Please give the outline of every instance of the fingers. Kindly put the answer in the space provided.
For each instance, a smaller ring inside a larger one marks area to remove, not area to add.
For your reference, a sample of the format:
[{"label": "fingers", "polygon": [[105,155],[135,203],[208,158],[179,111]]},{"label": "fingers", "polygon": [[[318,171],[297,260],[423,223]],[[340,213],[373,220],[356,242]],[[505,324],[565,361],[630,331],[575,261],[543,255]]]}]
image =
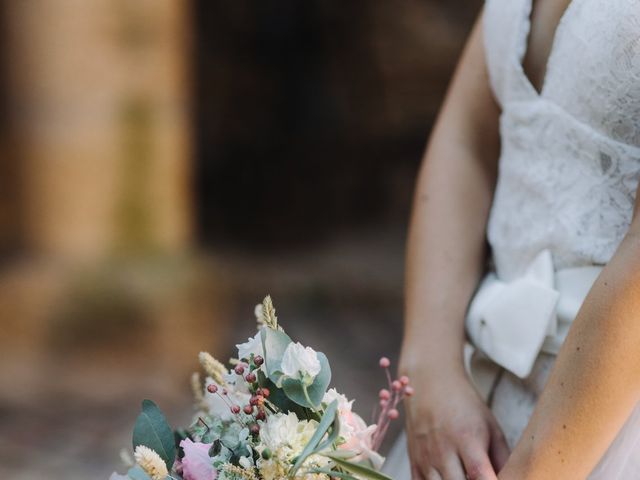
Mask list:
[{"label": "fingers", "polygon": [[411,479],[414,480],[425,480],[425,478],[422,474],[420,469],[417,465],[413,464],[412,463],[411,472]]},{"label": "fingers", "polygon": [[503,433],[497,422],[492,422],[490,425],[490,436],[489,455],[495,471],[498,472],[504,467],[510,455],[510,449]]},{"label": "fingers", "polygon": [[496,474],[490,461],[487,451],[478,444],[473,444],[464,445],[460,453],[468,480],[496,480]]},{"label": "fingers", "polygon": [[444,463],[439,467],[439,471],[442,472],[442,476],[444,480],[466,480],[464,469],[458,455],[453,455],[448,457]]},{"label": "fingers", "polygon": [[444,480],[443,478],[435,468],[430,468],[426,476],[426,480]]},{"label": "fingers", "polygon": [[423,449],[414,450],[412,466],[412,478],[422,480],[466,480],[464,469],[453,445],[441,439],[430,438],[430,440],[420,445]]}]

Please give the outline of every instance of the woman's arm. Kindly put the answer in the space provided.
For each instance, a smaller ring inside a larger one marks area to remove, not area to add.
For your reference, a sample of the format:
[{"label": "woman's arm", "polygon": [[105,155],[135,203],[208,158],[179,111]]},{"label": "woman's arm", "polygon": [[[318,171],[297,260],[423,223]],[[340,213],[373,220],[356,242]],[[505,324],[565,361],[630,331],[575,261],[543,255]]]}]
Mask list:
[{"label": "woman's arm", "polygon": [[640,214],[640,188],[630,229],[613,257],[596,280],[574,322],[527,428],[499,478],[503,480],[566,479],[584,479],[598,462],[640,398]]},{"label": "woman's arm", "polygon": [[410,227],[406,265],[405,330],[400,370],[411,377],[417,394],[408,401],[408,432],[414,479],[427,478],[465,479],[463,465],[471,479],[495,476],[487,453],[491,442],[494,464],[502,465],[509,453],[495,421],[467,379],[463,367],[464,317],[469,300],[482,274],[486,254],[485,230],[496,181],[499,150],[499,110],[490,88],[483,44],[482,22],[479,18],[469,38],[433,131],[418,178]]}]

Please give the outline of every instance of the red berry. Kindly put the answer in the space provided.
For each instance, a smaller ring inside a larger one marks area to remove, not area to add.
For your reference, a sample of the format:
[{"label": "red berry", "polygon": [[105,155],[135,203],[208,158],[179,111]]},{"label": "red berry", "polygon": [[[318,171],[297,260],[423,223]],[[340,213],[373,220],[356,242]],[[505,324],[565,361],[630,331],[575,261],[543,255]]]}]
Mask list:
[{"label": "red berry", "polygon": [[245,376],[245,380],[250,383],[254,383],[257,379],[256,375],[254,373],[250,373]]},{"label": "red berry", "polygon": [[391,385],[393,390],[397,392],[401,390],[402,390],[403,387],[400,381],[396,380],[394,380]]},{"label": "red berry", "polygon": [[243,409],[244,413],[247,413],[245,414],[249,415],[253,413],[253,406],[251,405],[245,405]]},{"label": "red berry", "polygon": [[388,368],[390,365],[390,361],[387,357],[383,357],[379,359],[379,364],[381,368]]},{"label": "red berry", "polygon": [[379,393],[379,398],[384,400],[388,400],[390,398],[391,394],[388,389],[381,389]]},{"label": "red berry", "polygon": [[270,393],[270,392],[268,388],[262,388],[261,391],[262,396],[266,398],[267,397],[269,397]]},{"label": "red berry", "polygon": [[407,386],[409,383],[410,382],[409,377],[403,375],[403,376],[400,377],[399,380],[403,386]]},{"label": "red berry", "polygon": [[381,399],[379,402],[380,407],[384,408],[388,405],[388,401],[384,399]]},{"label": "red berry", "polygon": [[260,428],[258,424],[252,424],[250,427],[250,432],[255,435],[259,434],[260,430]]},{"label": "red berry", "polygon": [[234,369],[235,373],[238,375],[242,375],[244,372],[244,367],[242,364],[238,364]]},{"label": "red berry", "polygon": [[407,396],[412,396],[415,392],[413,388],[414,387],[408,386],[404,388],[404,394]]},{"label": "red berry", "polygon": [[388,414],[387,414],[390,419],[394,420],[398,418],[399,416],[399,411],[396,409],[393,409],[389,410]]},{"label": "red berry", "polygon": [[258,355],[254,357],[254,364],[259,367],[264,363],[264,360],[262,356],[261,356]]},{"label": "red berry", "polygon": [[232,408],[231,409],[232,413],[236,414],[240,413],[241,410],[239,406],[238,405],[234,405],[230,407]]},{"label": "red berry", "polygon": [[259,410],[257,414],[256,415],[256,419],[259,420],[265,420],[266,418],[266,412],[263,410]]},{"label": "red berry", "polygon": [[218,386],[214,384],[209,384],[207,387],[207,391],[212,394],[215,394],[218,390]]}]

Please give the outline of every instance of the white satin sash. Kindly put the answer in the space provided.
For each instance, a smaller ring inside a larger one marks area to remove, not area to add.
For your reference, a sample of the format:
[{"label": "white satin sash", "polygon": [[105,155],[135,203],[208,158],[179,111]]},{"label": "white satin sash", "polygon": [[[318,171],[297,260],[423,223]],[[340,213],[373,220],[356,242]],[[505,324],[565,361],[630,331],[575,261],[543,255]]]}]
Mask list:
[{"label": "white satin sash", "polygon": [[521,378],[527,378],[540,351],[557,354],[577,313],[596,278],[602,270],[602,266],[590,266],[567,268],[554,271],[551,252],[546,248],[536,256],[523,275],[508,282],[502,281],[493,272],[485,275],[469,306],[465,323],[467,333],[471,342],[465,345],[465,367],[482,395],[487,398],[495,377],[501,366]]}]

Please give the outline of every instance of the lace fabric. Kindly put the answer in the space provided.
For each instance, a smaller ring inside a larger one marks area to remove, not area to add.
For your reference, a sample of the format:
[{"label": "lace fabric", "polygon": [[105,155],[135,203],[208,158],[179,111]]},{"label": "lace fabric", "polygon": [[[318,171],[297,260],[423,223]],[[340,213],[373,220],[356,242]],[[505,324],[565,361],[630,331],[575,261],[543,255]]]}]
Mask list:
[{"label": "lace fabric", "polygon": [[[529,34],[532,0],[487,0],[484,19],[485,47],[491,84],[502,109],[500,127],[502,147],[498,181],[487,230],[497,276],[507,281],[521,275],[524,269],[541,250],[550,249],[556,269],[589,265],[605,265],[611,258],[630,226],[640,175],[640,0],[573,0],[561,18],[555,34],[541,91],[537,92],[526,76],[522,66]],[[514,445],[528,422],[555,358],[541,353],[530,377],[522,380],[506,372],[494,390],[492,408],[510,443]],[[588,480],[610,480],[640,478],[640,403],[591,474]]]},{"label": "lace fabric", "polygon": [[506,280],[517,277],[538,252],[548,247],[551,251],[557,268],[607,263],[627,231],[631,220],[636,191],[640,177],[640,0],[573,0],[558,25],[542,90],[539,94],[528,80],[522,68],[530,25],[531,0],[487,0],[484,20],[485,46],[492,87],[502,109],[500,124],[502,147],[497,185],[488,225],[488,235],[498,276]]}]

